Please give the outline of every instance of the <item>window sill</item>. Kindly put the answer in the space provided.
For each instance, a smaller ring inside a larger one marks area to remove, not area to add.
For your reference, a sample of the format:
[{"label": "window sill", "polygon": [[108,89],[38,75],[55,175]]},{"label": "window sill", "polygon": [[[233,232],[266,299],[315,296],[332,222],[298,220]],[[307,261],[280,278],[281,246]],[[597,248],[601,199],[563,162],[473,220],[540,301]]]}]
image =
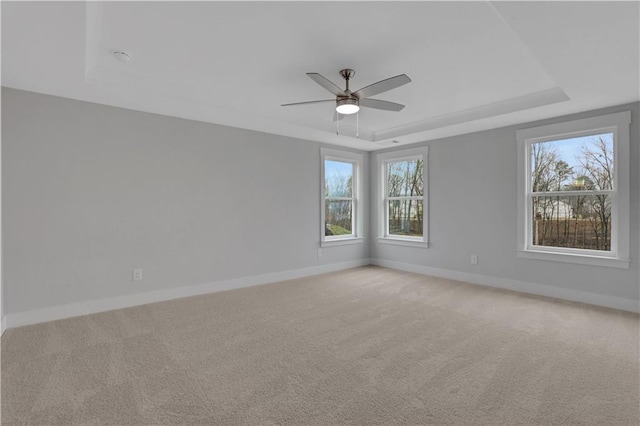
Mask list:
[{"label": "window sill", "polygon": [[609,257],[575,254],[539,251],[527,250],[518,250],[517,255],[518,257],[522,258],[569,263],[625,269],[629,269],[630,261],[629,259],[625,259]]},{"label": "window sill", "polygon": [[407,240],[405,239],[386,237],[378,237],[377,240],[378,243],[404,246],[411,247],[424,248],[428,248],[428,242],[424,241]]},{"label": "window sill", "polygon": [[346,245],[355,244],[359,244],[364,242],[364,238],[358,237],[349,237],[351,238],[338,239],[325,241],[321,241],[320,243],[320,247],[326,247]]}]

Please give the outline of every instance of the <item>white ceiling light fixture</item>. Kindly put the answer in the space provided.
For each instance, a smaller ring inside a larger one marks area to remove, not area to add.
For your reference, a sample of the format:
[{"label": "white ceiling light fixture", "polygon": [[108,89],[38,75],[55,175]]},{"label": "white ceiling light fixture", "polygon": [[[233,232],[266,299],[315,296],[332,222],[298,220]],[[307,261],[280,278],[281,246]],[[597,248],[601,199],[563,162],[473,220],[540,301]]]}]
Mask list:
[{"label": "white ceiling light fixture", "polygon": [[336,104],[336,111],[341,114],[346,115],[353,114],[358,112],[360,108],[358,104],[358,99],[354,98],[345,98],[341,99],[337,99]]}]

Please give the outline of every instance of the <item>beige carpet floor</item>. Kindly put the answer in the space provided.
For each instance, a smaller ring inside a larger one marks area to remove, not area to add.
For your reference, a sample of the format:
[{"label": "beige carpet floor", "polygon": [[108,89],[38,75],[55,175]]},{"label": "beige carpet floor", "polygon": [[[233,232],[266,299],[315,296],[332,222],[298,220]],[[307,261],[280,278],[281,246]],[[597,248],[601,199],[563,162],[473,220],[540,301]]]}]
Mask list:
[{"label": "beige carpet floor", "polygon": [[571,425],[638,425],[640,421],[639,392],[639,315],[591,306],[542,298],[377,267],[364,267],[314,277],[119,310],[8,330],[2,338],[1,378],[2,424],[130,424],[247,424],[336,425],[340,424]]}]

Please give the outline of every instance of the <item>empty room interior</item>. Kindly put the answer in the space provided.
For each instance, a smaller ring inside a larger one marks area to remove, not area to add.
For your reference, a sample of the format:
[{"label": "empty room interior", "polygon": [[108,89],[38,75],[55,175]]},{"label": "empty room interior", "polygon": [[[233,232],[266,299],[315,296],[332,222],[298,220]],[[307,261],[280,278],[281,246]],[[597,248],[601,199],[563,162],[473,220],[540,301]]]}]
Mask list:
[{"label": "empty room interior", "polygon": [[640,414],[640,1],[496,2],[237,1],[223,2],[1,1],[1,9],[1,371],[1,423],[8,425],[146,425],[179,424],[240,425],[639,425]]}]

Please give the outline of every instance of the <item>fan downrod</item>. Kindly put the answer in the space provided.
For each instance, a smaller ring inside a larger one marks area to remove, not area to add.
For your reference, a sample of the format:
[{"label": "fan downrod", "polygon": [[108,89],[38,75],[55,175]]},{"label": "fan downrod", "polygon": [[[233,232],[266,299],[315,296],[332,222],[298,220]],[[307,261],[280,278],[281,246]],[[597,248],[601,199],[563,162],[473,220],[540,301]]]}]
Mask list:
[{"label": "fan downrod", "polygon": [[355,71],[352,69],[343,69],[340,71],[340,75],[345,79],[346,83],[346,88],[345,93],[350,96],[351,92],[349,88],[349,79],[355,75]]}]

